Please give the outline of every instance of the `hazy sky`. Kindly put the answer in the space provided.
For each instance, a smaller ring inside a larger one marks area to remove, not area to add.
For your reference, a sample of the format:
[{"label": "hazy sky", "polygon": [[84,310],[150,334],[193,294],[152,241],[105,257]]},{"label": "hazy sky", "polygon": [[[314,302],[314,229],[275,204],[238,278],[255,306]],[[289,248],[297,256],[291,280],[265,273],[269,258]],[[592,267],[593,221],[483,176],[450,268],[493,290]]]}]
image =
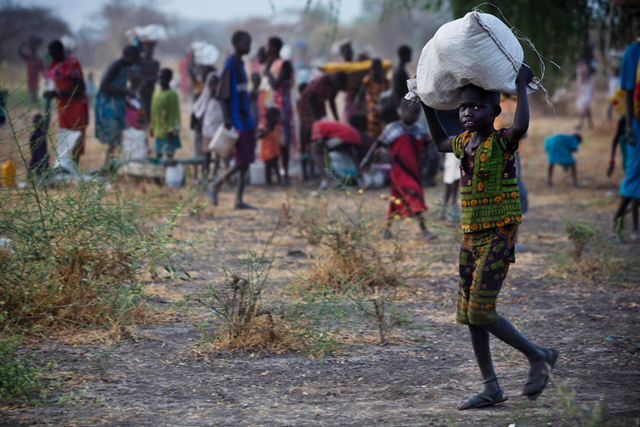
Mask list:
[{"label": "hazy sky", "polygon": [[[223,21],[241,19],[253,16],[270,16],[273,12],[271,4],[275,5],[276,13],[284,9],[295,7],[304,8],[308,0],[163,0],[159,1],[161,9],[167,12],[194,19],[211,19]],[[104,0],[18,0],[20,5],[37,5],[51,8],[62,18],[68,22],[73,30],[77,30],[95,12],[107,1]],[[342,4],[340,16],[340,22],[347,23],[360,15],[362,0],[342,0]],[[320,0],[326,3],[327,0]]]}]

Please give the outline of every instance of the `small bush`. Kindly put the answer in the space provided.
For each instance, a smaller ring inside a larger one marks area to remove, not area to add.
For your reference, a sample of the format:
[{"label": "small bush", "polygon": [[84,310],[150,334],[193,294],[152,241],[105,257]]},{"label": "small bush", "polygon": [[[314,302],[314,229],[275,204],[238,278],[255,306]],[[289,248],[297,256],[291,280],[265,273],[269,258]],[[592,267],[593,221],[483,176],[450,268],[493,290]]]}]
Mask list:
[{"label": "small bush", "polygon": [[21,337],[15,336],[10,338],[0,338],[0,401],[6,402],[15,399],[27,399],[32,397],[41,387],[40,376],[42,372],[42,368],[33,364],[30,357],[23,356],[18,354],[17,350]]}]

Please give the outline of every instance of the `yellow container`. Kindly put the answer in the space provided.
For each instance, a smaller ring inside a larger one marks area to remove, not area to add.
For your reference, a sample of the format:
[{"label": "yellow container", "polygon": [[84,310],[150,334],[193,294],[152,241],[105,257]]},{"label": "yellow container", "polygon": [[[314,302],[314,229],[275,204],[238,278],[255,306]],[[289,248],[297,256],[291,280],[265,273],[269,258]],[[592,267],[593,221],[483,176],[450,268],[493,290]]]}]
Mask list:
[{"label": "yellow container", "polygon": [[15,166],[11,160],[6,160],[0,168],[0,186],[4,188],[14,188],[16,185],[16,179],[15,181],[16,171]]}]

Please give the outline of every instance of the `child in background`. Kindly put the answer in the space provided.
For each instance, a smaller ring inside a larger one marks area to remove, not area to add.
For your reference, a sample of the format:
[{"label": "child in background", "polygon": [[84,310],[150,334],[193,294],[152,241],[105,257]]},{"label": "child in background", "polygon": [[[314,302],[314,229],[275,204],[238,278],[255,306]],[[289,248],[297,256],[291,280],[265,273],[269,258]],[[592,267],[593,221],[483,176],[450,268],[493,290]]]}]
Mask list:
[{"label": "child in background", "polygon": [[[206,180],[210,172],[210,166],[212,159],[212,154],[209,149],[209,145],[218,130],[224,123],[224,116],[220,102],[215,97],[219,82],[219,73],[216,71],[211,71],[205,78],[205,85],[200,95],[194,104],[193,109],[193,116],[200,126],[201,138],[199,142],[201,146],[198,150],[205,158],[202,165],[203,179]],[[215,158],[218,165],[219,159]]]},{"label": "child in background", "polygon": [[45,125],[46,122],[41,114],[35,114],[33,118],[33,126],[34,130],[30,137],[30,146],[31,158],[29,164],[29,170],[33,172],[38,176],[42,176],[48,170],[49,164],[48,165],[49,159],[47,149],[47,135]]},{"label": "child in background", "polygon": [[438,237],[429,231],[426,226],[423,214],[427,209],[425,202],[419,174],[419,164],[423,143],[430,138],[427,132],[421,125],[416,123],[420,114],[420,108],[418,104],[407,100],[401,100],[401,119],[386,125],[378,140],[374,143],[360,166],[361,170],[366,170],[372,161],[373,154],[378,147],[383,146],[388,150],[392,165],[391,172],[391,202],[389,206],[387,227],[384,232],[387,238],[391,237],[390,227],[393,220],[401,217],[417,219],[423,236],[427,240],[433,240]]},{"label": "child in background", "polygon": [[547,153],[549,165],[548,174],[548,186],[553,188],[552,178],[554,166],[556,164],[563,166],[565,170],[571,169],[574,188],[578,188],[576,168],[576,162],[572,154],[578,150],[578,146],[582,140],[581,136],[578,134],[569,135],[565,134],[556,134],[545,139],[544,146]]},{"label": "child in background", "polygon": [[460,402],[457,408],[461,410],[497,405],[508,400],[499,386],[492,362],[489,341],[489,333],[518,350],[528,358],[530,366],[529,377],[521,393],[534,401],[547,386],[550,373],[558,357],[558,351],[540,347],[528,340],[506,319],[496,312],[496,301],[511,263],[515,262],[515,245],[517,225],[522,221],[515,162],[515,154],[520,140],[528,131],[529,113],[526,86],[534,78],[531,69],[523,63],[517,77],[518,103],[512,128],[498,130],[494,129],[494,120],[500,113],[499,94],[471,85],[464,86],[461,94],[460,119],[467,132],[450,138],[439,120],[434,109],[422,104],[436,148],[442,152],[453,152],[461,162],[461,225],[463,233],[459,262],[460,276],[456,317],[456,322],[469,326],[472,345],[483,380],[484,390]]},{"label": "child in background", "polygon": [[461,176],[459,168],[459,162],[453,153],[445,153],[444,168],[443,181],[445,185],[445,190],[442,209],[439,214],[439,219],[443,220],[446,219],[446,213],[449,208],[453,217],[459,216],[458,196]]},{"label": "child in background", "polygon": [[169,86],[173,76],[172,70],[166,68],[161,70],[159,80],[160,86],[156,88],[153,96],[151,110],[151,136],[155,138],[154,150],[158,158],[165,156],[168,158],[173,158],[175,150],[181,147],[181,143],[179,135],[181,119],[179,101],[177,93]]},{"label": "child in background", "polygon": [[265,164],[265,181],[268,186],[272,186],[272,172],[275,173],[278,185],[281,185],[281,178],[279,168],[281,126],[280,121],[281,116],[280,112],[277,108],[271,107],[266,110],[266,126],[258,131],[257,137],[260,139],[260,158]]},{"label": "child in background", "polygon": [[132,73],[129,77],[129,91],[130,95],[126,97],[125,121],[126,123],[125,128],[142,129],[145,122],[144,113],[139,95],[138,95],[140,86],[142,82],[141,76],[137,73]]}]

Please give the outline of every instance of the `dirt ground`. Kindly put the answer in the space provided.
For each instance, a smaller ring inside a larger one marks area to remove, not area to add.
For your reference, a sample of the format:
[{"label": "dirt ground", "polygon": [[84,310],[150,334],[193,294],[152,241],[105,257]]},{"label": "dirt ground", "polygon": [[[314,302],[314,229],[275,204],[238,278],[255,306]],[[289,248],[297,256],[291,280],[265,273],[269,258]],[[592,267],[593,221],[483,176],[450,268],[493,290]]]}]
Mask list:
[{"label": "dirt ground", "polygon": [[[64,405],[0,406],[0,425],[224,426],[375,425],[408,426],[502,426],[579,425],[569,418],[572,405],[605,405],[608,418],[624,425],[640,426],[640,298],[638,290],[640,268],[632,262],[606,279],[588,279],[566,267],[571,246],[564,231],[564,218],[579,220],[608,231],[617,201],[617,187],[623,175],[618,169],[612,178],[605,177],[613,123],[599,125],[594,131],[587,131],[577,156],[580,188],[572,189],[569,175],[557,169],[553,190],[546,187],[546,158],[541,141],[552,132],[571,132],[576,120],[538,115],[533,120],[529,138],[522,143],[523,176],[530,192],[530,208],[521,227],[519,241],[527,249],[518,253],[498,302],[498,310],[538,344],[560,350],[560,357],[548,389],[535,403],[519,395],[529,370],[525,358],[499,341],[492,340],[496,370],[509,401],[495,408],[461,412],[455,409],[457,403],[482,387],[465,327],[454,324],[457,259],[459,235],[453,223],[436,220],[436,212],[442,196],[442,184],[426,190],[429,226],[441,237],[437,243],[425,243],[410,231],[418,226],[407,224],[407,261],[424,268],[408,279],[407,289],[398,305],[420,328],[395,331],[389,344],[383,346],[356,337],[333,357],[308,359],[295,354],[275,355],[221,351],[204,356],[197,345],[202,335],[197,325],[211,315],[199,309],[184,311],[175,303],[221,278],[220,266],[237,267],[234,255],[265,245],[277,224],[282,204],[288,201],[295,210],[314,202],[310,186],[298,186],[293,189],[250,187],[245,200],[262,208],[259,212],[232,211],[233,193],[221,193],[221,207],[208,206],[181,221],[180,237],[204,237],[189,267],[192,280],[185,282],[148,281],[147,289],[162,321],[133,327],[115,347],[109,347],[101,330],[36,343],[27,350],[40,362],[55,362],[55,373],[73,372],[56,394],[76,396]],[[279,231],[277,257],[268,284],[269,295],[282,296],[295,275],[306,273],[317,248],[306,243],[293,228]],[[380,197],[388,188],[357,195],[383,221],[387,205]],[[185,196],[188,192],[149,188],[147,196],[152,203],[163,204]],[[640,253],[640,241],[617,245],[615,250],[634,260]],[[349,206],[352,198],[340,191],[332,194],[340,205]],[[100,159],[98,148],[90,150],[88,159]],[[195,203],[207,201],[200,195]]]}]

